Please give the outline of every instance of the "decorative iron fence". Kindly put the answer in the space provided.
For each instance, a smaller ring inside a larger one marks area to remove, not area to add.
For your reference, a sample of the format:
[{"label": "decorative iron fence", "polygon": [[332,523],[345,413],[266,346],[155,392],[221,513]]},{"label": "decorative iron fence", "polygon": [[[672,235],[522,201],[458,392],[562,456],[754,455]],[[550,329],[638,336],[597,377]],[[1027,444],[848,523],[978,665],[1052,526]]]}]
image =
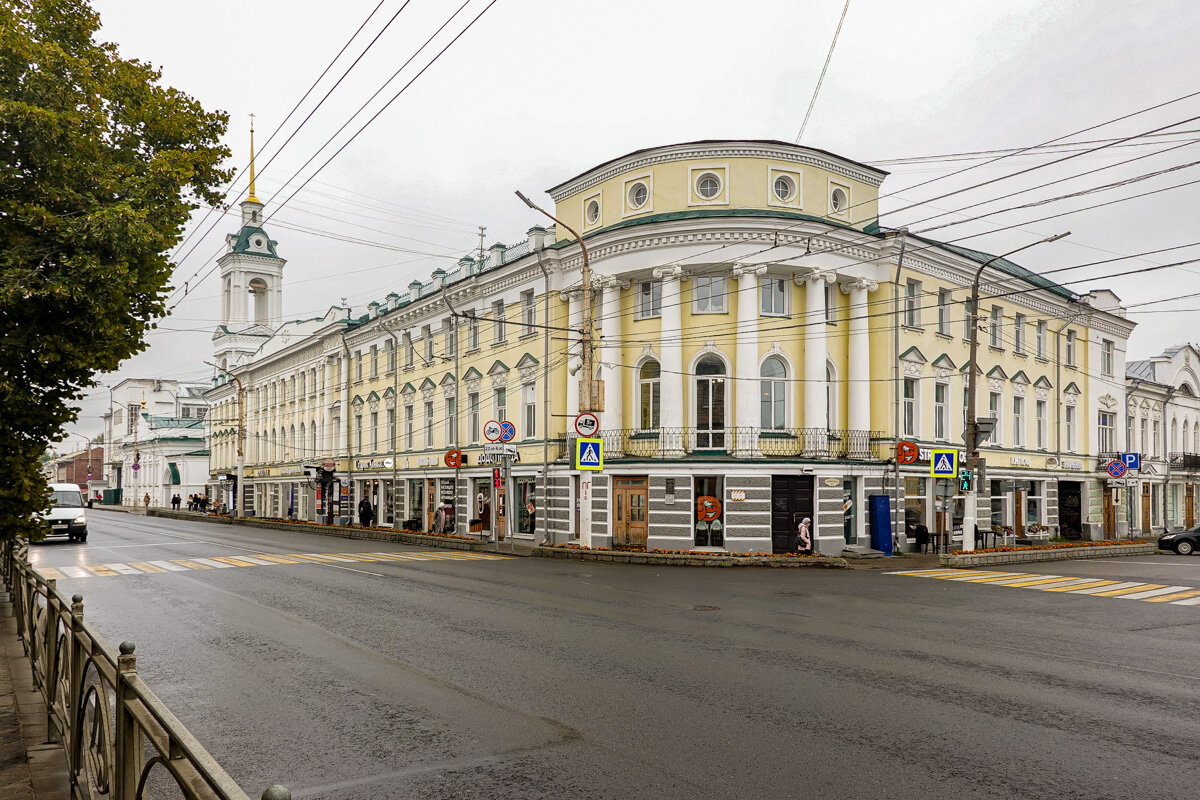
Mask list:
[{"label": "decorative iron fence", "polygon": [[[19,637],[30,661],[34,684],[45,700],[49,741],[63,744],[69,769],[72,800],[142,800],[169,792],[190,800],[246,800],[250,799],[137,674],[133,642],[123,642],[117,652],[84,621],[82,596],[77,594],[68,602],[56,587],[56,580],[45,578],[28,563],[28,542],[3,541],[3,576],[13,602]],[[265,789],[261,800],[290,800],[291,792],[280,785]]]},{"label": "decorative iron fence", "polygon": [[[827,459],[866,461],[882,460],[884,451],[890,448],[892,439],[884,439],[882,432],[870,431],[789,428],[771,429],[745,427],[718,429],[680,428],[605,430],[596,435],[604,441],[605,459],[674,459],[686,457],[703,457]],[[559,437],[559,459],[570,458],[575,434]]]},{"label": "decorative iron fence", "polygon": [[1172,469],[1187,471],[1200,471],[1200,455],[1188,453],[1169,453],[1169,463]]}]

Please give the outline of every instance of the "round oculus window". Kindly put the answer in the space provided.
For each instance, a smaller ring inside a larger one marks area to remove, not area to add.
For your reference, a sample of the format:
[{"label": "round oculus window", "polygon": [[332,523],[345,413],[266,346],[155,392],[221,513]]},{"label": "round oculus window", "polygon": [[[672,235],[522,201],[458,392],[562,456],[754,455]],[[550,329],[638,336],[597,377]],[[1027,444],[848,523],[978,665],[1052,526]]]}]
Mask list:
[{"label": "round oculus window", "polygon": [[260,238],[255,238],[253,242],[254,246],[259,247],[263,246],[263,240]]},{"label": "round oculus window", "polygon": [[716,198],[720,193],[722,188],[720,179],[715,173],[709,172],[704,172],[696,180],[695,188],[697,195],[704,199],[709,200]]},{"label": "round oculus window", "polygon": [[777,176],[773,183],[773,192],[778,200],[784,202],[789,202],[794,198],[796,191],[796,183],[791,177],[784,175]]},{"label": "round oculus window", "polygon": [[845,190],[841,188],[835,188],[831,194],[830,201],[831,209],[835,212],[841,213],[845,211],[848,206],[848,199]]},{"label": "round oculus window", "polygon": [[640,209],[645,205],[648,199],[648,188],[646,184],[642,182],[637,182],[632,185],[628,192],[628,202],[630,207],[634,209]]},{"label": "round oculus window", "polygon": [[588,224],[593,224],[599,219],[600,213],[600,206],[598,200],[593,199],[587,203],[585,213],[586,220]]}]

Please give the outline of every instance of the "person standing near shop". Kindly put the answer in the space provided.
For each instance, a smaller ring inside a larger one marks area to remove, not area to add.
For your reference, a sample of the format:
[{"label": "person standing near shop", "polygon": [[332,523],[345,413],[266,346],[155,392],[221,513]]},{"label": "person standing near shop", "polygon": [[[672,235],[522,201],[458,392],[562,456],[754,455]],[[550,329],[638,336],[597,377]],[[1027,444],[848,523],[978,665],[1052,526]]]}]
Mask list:
[{"label": "person standing near shop", "polygon": [[811,518],[805,517],[799,524],[796,539],[796,546],[797,552],[803,555],[811,554],[812,550],[811,527]]},{"label": "person standing near shop", "polygon": [[369,498],[364,496],[358,506],[358,512],[361,527],[370,527],[374,514],[374,510]]}]

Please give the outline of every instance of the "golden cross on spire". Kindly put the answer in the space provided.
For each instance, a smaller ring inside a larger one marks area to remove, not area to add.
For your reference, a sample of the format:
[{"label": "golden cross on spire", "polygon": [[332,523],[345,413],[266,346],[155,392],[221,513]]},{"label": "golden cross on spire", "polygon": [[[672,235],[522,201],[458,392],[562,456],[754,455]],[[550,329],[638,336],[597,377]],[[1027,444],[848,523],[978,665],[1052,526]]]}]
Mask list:
[{"label": "golden cross on spire", "polygon": [[250,202],[260,202],[255,195],[255,171],[254,160],[255,156],[254,145],[254,114],[250,113],[250,151],[249,174],[249,187],[247,200]]}]

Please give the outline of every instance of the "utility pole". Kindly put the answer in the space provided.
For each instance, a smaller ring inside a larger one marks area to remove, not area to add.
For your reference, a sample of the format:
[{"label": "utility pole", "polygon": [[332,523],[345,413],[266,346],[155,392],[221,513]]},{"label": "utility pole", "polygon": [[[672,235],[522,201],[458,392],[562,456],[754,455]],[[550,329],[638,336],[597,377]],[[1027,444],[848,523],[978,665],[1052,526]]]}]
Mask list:
[{"label": "utility pole", "polygon": [[979,456],[979,427],[976,414],[977,355],[980,312],[979,305],[979,290],[983,270],[996,261],[1040,244],[1052,242],[1068,236],[1071,232],[1063,232],[1020,247],[1001,255],[995,256],[982,263],[976,271],[972,285],[970,305],[966,312],[970,319],[970,344],[968,365],[968,376],[967,421],[964,436],[968,450],[968,466],[971,475],[970,484],[964,499],[963,540],[963,550],[969,552],[975,549],[975,529],[977,525],[977,502],[979,482],[978,470]]},{"label": "utility pole", "polygon": [[[461,393],[460,351],[457,332],[459,315],[451,303],[446,293],[446,278],[444,274],[440,280],[441,298],[451,314],[447,345],[453,350],[454,360],[455,392],[455,412],[453,422],[453,450],[460,450],[460,414],[466,408]],[[457,501],[457,495],[461,478],[461,457],[455,469],[455,487],[454,534],[459,534],[459,519]],[[468,486],[466,493],[467,503],[467,519],[471,519],[470,510],[474,501]],[[481,227],[481,244],[483,230]]]},{"label": "utility pole", "polygon": [[579,411],[584,412],[602,411],[600,400],[600,382],[595,379],[593,368],[593,334],[594,300],[591,272],[587,248],[580,234],[568,225],[535,204],[519,191],[515,194],[530,208],[538,211],[571,233],[579,243],[582,255],[581,279],[583,299],[583,316],[581,324],[582,360],[581,370],[584,377],[580,384]]}]

